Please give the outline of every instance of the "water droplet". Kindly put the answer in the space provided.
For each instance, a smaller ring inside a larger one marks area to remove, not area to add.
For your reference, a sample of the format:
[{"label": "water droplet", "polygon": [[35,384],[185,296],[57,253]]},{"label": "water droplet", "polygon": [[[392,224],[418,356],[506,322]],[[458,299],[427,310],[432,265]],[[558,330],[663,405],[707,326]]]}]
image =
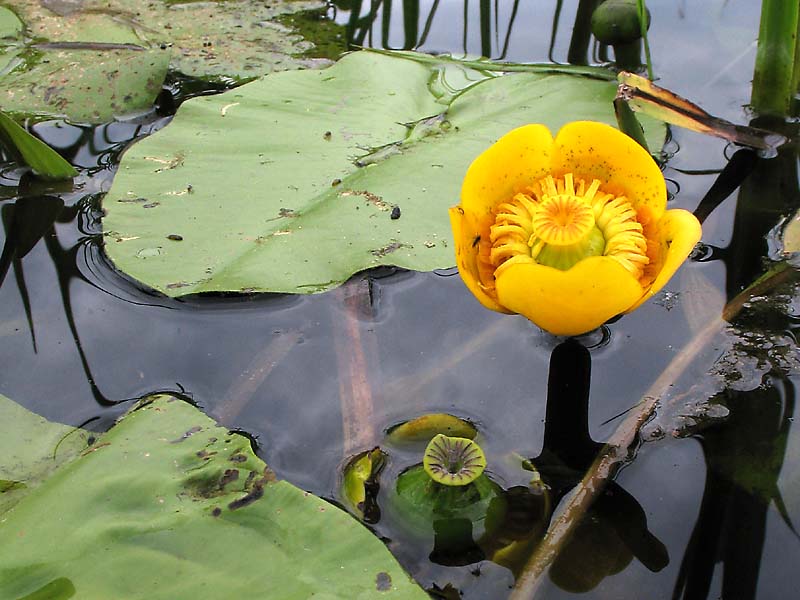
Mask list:
[{"label": "water droplet", "polygon": [[138,251],[136,255],[138,259],[139,258],[143,259],[152,258],[161,255],[162,251],[161,247],[154,247],[152,248],[144,248]]}]

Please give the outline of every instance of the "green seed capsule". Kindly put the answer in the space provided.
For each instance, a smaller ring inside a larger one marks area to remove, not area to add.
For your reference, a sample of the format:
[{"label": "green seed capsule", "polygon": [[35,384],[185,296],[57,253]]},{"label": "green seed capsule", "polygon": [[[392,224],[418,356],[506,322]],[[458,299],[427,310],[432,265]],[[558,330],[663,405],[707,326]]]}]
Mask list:
[{"label": "green seed capsule", "polygon": [[[591,21],[592,33],[601,43],[613,45],[630,43],[641,38],[641,29],[638,14],[636,0],[606,0],[594,11]],[[648,12],[648,27],[649,25],[649,10]]]}]

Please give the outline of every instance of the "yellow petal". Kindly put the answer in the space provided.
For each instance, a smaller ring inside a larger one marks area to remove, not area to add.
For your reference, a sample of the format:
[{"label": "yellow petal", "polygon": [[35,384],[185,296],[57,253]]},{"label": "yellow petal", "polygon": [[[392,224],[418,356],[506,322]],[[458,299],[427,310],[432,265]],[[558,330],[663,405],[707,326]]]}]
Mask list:
[{"label": "yellow petal", "polygon": [[627,310],[642,294],[642,288],[636,279],[618,262],[612,258],[598,256],[585,259],[565,271],[537,264],[515,264],[502,271],[496,281],[498,300],[505,307],[526,317],[540,327],[556,335],[578,335],[593,330],[609,319]]},{"label": "yellow petal", "polygon": [[[481,279],[479,271],[478,252],[478,245],[475,240],[479,234],[479,224],[474,216],[466,214],[458,205],[449,209],[450,219],[454,237],[456,258],[459,274],[468,288],[479,301],[487,308],[500,312],[509,313],[509,311],[503,308],[492,295],[481,286]],[[488,226],[485,231],[488,233]]]},{"label": "yellow petal", "polygon": [[667,211],[655,226],[656,233],[655,240],[659,246],[657,275],[643,296],[625,312],[631,312],[658,292],[668,281],[686,259],[702,235],[701,225],[695,216],[690,212],[680,209],[672,209]]},{"label": "yellow petal", "polygon": [[462,185],[460,205],[466,213],[478,216],[488,215],[497,204],[510,200],[513,196],[547,175],[550,167],[553,140],[550,132],[545,126],[537,124],[529,124],[513,130],[501,137],[498,141],[477,157],[469,167]]},{"label": "yellow petal", "polygon": [[558,133],[554,142],[552,167],[554,176],[561,176],[572,171],[576,178],[582,178],[588,183],[595,178],[600,180],[602,189],[617,196],[625,195],[640,215],[640,220],[655,221],[664,213],[667,199],[666,185],[662,173],[650,154],[631,138],[610,126],[599,122],[581,121],[567,124]]}]

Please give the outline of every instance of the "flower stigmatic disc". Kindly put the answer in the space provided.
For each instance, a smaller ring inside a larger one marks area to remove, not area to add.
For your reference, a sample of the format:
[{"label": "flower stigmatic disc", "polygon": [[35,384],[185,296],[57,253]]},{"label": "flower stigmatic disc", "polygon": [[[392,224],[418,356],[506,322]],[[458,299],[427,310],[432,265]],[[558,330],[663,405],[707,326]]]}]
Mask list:
[{"label": "flower stigmatic disc", "polygon": [[482,474],[486,466],[486,461],[483,451],[474,441],[466,438],[450,437],[440,434],[433,438],[427,446],[423,460],[424,469],[432,479],[438,483],[449,486],[462,486],[470,484]]}]

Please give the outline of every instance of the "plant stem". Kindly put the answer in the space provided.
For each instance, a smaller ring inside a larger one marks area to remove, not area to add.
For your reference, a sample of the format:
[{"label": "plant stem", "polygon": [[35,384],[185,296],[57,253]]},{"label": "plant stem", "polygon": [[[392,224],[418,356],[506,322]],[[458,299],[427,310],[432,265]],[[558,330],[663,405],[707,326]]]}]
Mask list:
[{"label": "plant stem", "polygon": [[650,48],[648,38],[648,27],[649,23],[647,10],[645,0],[637,0],[637,9],[641,30],[641,35],[644,47],[646,65],[648,77],[651,81],[654,80],[654,73],[651,59]]},{"label": "plant stem", "polygon": [[642,66],[641,55],[641,51],[642,45],[641,40],[638,39],[631,42],[615,44],[613,47],[614,50],[615,62],[618,68],[625,71],[638,72]]},{"label": "plant stem", "polygon": [[372,308],[370,300],[367,280],[359,278],[350,280],[334,292],[339,302],[333,308],[332,322],[334,333],[335,350],[339,376],[339,388],[341,405],[343,436],[343,456],[348,458],[366,449],[376,447],[377,433],[373,422],[374,398],[369,373],[369,356],[376,355],[373,336],[362,336],[360,323],[365,317],[371,317]]},{"label": "plant stem", "polygon": [[591,40],[591,18],[594,11],[599,3],[598,0],[580,0],[577,9],[568,52],[567,60],[570,64],[583,65],[587,65],[589,61],[588,52]]},{"label": "plant stem", "polygon": [[800,77],[798,34],[800,30],[800,3],[786,0],[762,0],[762,9],[751,102],[753,109],[760,114],[786,117],[791,115]]}]

